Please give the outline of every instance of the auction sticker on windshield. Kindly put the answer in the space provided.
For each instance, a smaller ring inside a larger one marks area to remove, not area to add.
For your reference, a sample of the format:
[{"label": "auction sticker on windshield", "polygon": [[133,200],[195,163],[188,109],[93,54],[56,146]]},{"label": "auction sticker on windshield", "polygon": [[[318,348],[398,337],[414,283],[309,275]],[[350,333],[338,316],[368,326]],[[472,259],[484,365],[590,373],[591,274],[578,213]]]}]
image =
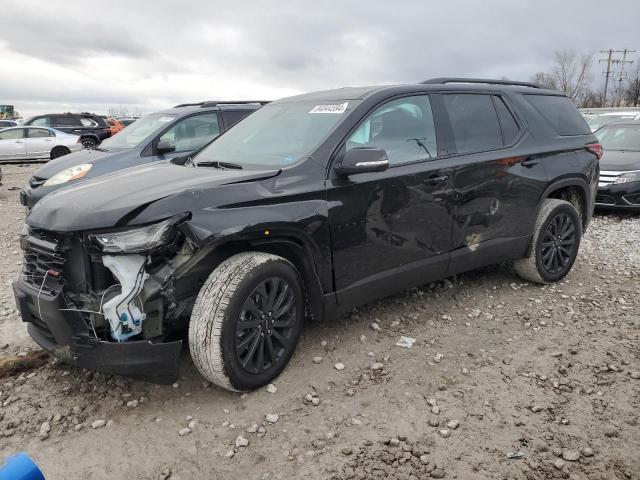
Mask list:
[{"label": "auction sticker on windshield", "polygon": [[349,102],[345,102],[341,104],[332,104],[318,105],[309,111],[309,113],[323,113],[340,114],[345,112]]}]

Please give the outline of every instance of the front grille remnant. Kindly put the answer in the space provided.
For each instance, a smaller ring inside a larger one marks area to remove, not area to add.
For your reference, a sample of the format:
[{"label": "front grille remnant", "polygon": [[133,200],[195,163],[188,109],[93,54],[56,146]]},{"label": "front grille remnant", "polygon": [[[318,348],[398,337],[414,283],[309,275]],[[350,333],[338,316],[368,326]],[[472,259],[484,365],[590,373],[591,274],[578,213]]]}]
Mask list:
[{"label": "front grille remnant", "polygon": [[26,239],[22,272],[25,282],[38,290],[42,289],[46,293],[55,293],[60,291],[64,283],[63,272],[65,261],[64,251],[61,245],[61,241],[54,236],[48,233],[31,231],[29,235]]}]

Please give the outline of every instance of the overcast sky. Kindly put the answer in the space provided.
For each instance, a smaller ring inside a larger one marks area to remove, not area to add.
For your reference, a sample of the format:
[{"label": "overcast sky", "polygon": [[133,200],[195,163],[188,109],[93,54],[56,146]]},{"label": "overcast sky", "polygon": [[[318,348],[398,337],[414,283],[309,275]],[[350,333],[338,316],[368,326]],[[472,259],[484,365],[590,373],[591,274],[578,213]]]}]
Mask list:
[{"label": "overcast sky", "polygon": [[[0,104],[13,104],[22,115],[87,110],[105,114],[110,106],[147,112],[184,102],[217,99],[273,99],[305,91],[347,86],[414,82],[437,76],[505,77],[527,80],[536,72],[551,70],[556,49],[573,49],[583,52],[625,47],[640,51],[640,1],[564,0],[412,0],[404,1],[346,0],[194,1],[180,0],[84,2],[60,0],[3,0],[0,9]],[[596,64],[593,77],[601,78],[602,67]]]}]

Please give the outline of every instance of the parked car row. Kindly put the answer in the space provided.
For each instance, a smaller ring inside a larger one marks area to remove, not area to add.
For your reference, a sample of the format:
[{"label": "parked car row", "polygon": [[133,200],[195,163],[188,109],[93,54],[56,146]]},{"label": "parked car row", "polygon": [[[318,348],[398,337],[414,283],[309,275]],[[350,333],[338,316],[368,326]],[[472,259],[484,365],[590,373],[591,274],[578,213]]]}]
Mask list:
[{"label": "parked car row", "polygon": [[21,241],[24,252],[23,272],[13,287],[18,307],[32,337],[45,349],[78,367],[169,381],[176,379],[182,339],[186,334],[193,361],[205,378],[228,390],[252,390],[273,380],[285,367],[293,353],[306,317],[330,318],[397,291],[488,264],[513,261],[516,271],[527,281],[546,283],[561,281],[571,269],[593,211],[602,147],[568,97],[528,83],[475,79],[434,79],[421,84],[341,89],[305,94],[265,104],[189,104],[145,117],[92,150],[75,153],[51,162],[35,173],[22,200],[31,207]]}]

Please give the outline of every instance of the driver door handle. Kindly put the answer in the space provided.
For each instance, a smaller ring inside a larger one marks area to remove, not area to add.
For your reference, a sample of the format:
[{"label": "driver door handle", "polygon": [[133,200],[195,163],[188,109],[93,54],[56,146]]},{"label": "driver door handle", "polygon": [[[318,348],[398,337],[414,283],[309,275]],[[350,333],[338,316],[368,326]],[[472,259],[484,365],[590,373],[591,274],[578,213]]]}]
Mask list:
[{"label": "driver door handle", "polygon": [[525,158],[521,163],[521,165],[525,167],[530,168],[538,164],[539,162],[539,160],[529,157],[527,158]]},{"label": "driver door handle", "polygon": [[442,175],[436,174],[427,178],[423,183],[427,185],[437,185],[442,183],[448,180],[449,176],[445,174],[446,175]]}]

